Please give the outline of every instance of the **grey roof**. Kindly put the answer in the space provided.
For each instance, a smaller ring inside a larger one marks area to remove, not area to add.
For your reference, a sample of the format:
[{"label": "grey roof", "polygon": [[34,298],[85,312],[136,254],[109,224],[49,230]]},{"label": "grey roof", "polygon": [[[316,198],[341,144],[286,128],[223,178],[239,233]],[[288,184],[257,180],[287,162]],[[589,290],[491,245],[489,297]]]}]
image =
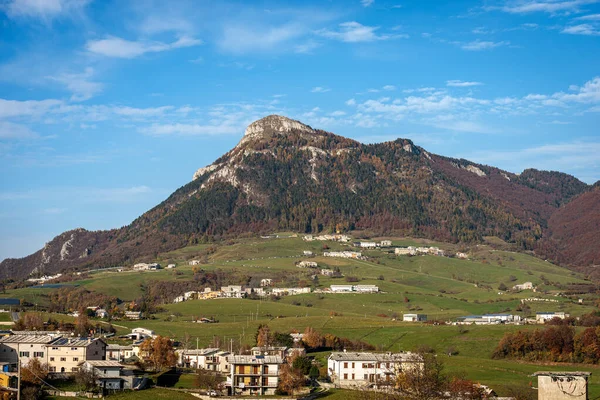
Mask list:
[{"label": "grey roof", "polygon": [[283,360],[281,356],[275,355],[260,356],[238,355],[235,355],[227,357],[228,362],[233,365],[234,364],[283,364]]},{"label": "grey roof", "polygon": [[122,368],[124,367],[120,362],[112,360],[87,360],[83,362],[80,364],[86,363],[94,367],[100,368],[105,367],[117,367]]},{"label": "grey roof", "polygon": [[126,345],[112,344],[108,344],[106,348],[106,350],[132,350],[134,346],[130,345]]},{"label": "grey roof", "polygon": [[251,348],[251,351],[284,351],[288,349],[286,346],[257,346]]},{"label": "grey roof", "polygon": [[0,338],[0,343],[19,343],[46,344],[51,342],[56,339],[49,335],[41,334],[43,335],[24,335],[20,334],[16,335],[5,336]]},{"label": "grey roof", "polygon": [[53,342],[51,346],[58,347],[76,347],[87,346],[96,341],[102,339],[86,338],[60,338]]},{"label": "grey roof", "polygon": [[206,348],[204,349],[198,349],[185,350],[181,353],[186,356],[193,355],[207,355],[216,353],[220,351],[220,349],[218,348]]},{"label": "grey roof", "polygon": [[381,353],[359,352],[334,352],[329,357],[329,359],[337,361],[354,361],[389,362],[418,361],[418,356],[417,354],[409,352],[397,353]]}]

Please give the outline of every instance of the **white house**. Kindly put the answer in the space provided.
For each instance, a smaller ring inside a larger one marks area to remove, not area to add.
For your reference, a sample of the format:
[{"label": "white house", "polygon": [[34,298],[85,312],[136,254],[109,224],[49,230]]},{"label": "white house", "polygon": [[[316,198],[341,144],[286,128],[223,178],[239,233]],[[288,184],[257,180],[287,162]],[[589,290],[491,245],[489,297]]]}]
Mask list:
[{"label": "white house", "polygon": [[98,308],[100,309],[95,310],[95,316],[99,318],[108,318],[109,316],[108,312],[104,309]]},{"label": "white house", "polygon": [[301,268],[317,268],[318,266],[317,262],[309,261],[301,261],[297,263],[297,266]]},{"label": "white house", "polygon": [[311,251],[305,250],[303,251],[303,255],[308,256],[312,256],[315,254]]},{"label": "white house", "polygon": [[106,348],[106,360],[115,360],[121,362],[134,356],[139,355],[134,352],[133,346],[129,345],[108,344]]},{"label": "white house", "polygon": [[166,268],[168,269],[172,269],[176,268],[176,264],[168,264]]},{"label": "white house", "polygon": [[215,362],[214,356],[221,351],[219,348],[207,348],[205,349],[199,349],[183,350],[180,352],[178,352],[178,356],[179,360],[178,362],[180,366],[191,368],[199,368],[213,371],[217,370],[216,365],[219,364]]},{"label": "white house", "polygon": [[356,285],[353,287],[353,291],[361,293],[375,293],[379,291],[379,290],[378,286],[374,285]]},{"label": "white house", "polygon": [[531,282],[526,282],[522,284],[518,284],[513,286],[513,290],[532,290],[533,288],[533,283]]},{"label": "white house", "polygon": [[139,311],[125,311],[125,318],[132,320],[140,320],[142,316],[142,313]]},{"label": "white house", "polygon": [[327,365],[328,375],[333,383],[340,387],[359,387],[374,384],[393,384],[398,373],[406,369],[420,367],[422,362],[418,355],[409,352],[395,353],[344,352],[334,352],[329,356]]},{"label": "white house", "polygon": [[536,322],[539,323],[545,323],[545,322],[554,318],[558,318],[563,319],[568,318],[570,315],[564,312],[537,312],[536,315]]},{"label": "white house", "polygon": [[155,331],[153,331],[153,330],[141,327],[137,327],[132,329],[132,333],[141,335],[140,336],[140,339],[150,337],[155,337]]},{"label": "white house", "polygon": [[395,252],[396,255],[409,255],[413,256],[417,254],[416,249],[415,247],[409,246],[411,247],[403,248],[395,248],[394,252]]},{"label": "white house", "polygon": [[191,266],[199,265],[201,264],[200,260],[191,260],[187,263]]},{"label": "white house", "polygon": [[32,358],[38,358],[42,363],[47,363],[47,350],[46,345],[56,340],[56,337],[38,332],[38,335],[21,334],[17,334],[6,336],[0,338],[0,362],[16,363],[20,360],[23,365],[27,364]]},{"label": "white house", "polygon": [[375,248],[377,247],[377,243],[373,242],[359,242],[359,247],[364,248]]},{"label": "white house", "polygon": [[260,285],[262,287],[267,287],[272,285],[272,279],[268,278],[263,278],[262,280],[261,278]]},{"label": "white house", "polygon": [[427,321],[427,315],[425,314],[414,314],[410,313],[412,314],[404,314],[403,317],[403,321],[406,322],[423,322]]},{"label": "white house", "polygon": [[383,247],[388,247],[392,246],[392,241],[390,240],[383,240],[380,242],[380,246]]},{"label": "white house", "polygon": [[117,361],[111,360],[88,360],[80,363],[80,367],[88,371],[93,371],[96,376],[98,384],[102,388],[112,390],[121,390],[125,388],[125,381],[121,378],[122,370],[125,367]]},{"label": "white house", "polygon": [[225,286],[221,287],[221,290],[223,297],[237,298],[241,298],[245,297],[246,293],[242,290],[242,286],[238,285],[228,285],[230,286]]},{"label": "white house", "polygon": [[353,290],[353,285],[330,285],[330,290],[335,293],[339,293],[352,292]]},{"label": "white house", "polygon": [[156,263],[138,263],[133,266],[133,270],[143,271],[144,270],[154,270],[161,269],[161,268],[160,264]]},{"label": "white house", "polygon": [[348,258],[357,259],[362,257],[362,253],[360,252],[346,251],[334,251],[332,252],[325,252],[322,254],[326,257],[331,257]]}]

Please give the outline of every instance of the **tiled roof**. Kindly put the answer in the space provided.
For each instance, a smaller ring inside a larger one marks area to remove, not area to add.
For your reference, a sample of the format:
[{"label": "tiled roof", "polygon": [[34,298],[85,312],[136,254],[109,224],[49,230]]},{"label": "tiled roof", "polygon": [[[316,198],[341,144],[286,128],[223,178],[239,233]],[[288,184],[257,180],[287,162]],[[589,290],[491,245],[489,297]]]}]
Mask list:
[{"label": "tiled roof", "polygon": [[338,361],[360,361],[385,362],[418,361],[418,354],[408,352],[404,353],[371,353],[365,352],[361,353],[357,352],[335,352],[330,355],[330,359]]}]

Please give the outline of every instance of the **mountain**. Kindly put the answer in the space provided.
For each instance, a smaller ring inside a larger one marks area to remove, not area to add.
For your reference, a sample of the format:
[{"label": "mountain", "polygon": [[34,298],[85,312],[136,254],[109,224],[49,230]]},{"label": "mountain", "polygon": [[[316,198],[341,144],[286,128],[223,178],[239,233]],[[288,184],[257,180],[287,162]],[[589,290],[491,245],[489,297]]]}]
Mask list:
[{"label": "mountain", "polygon": [[[0,265],[0,277],[23,278],[32,273],[48,273],[100,266],[116,265],[154,257],[159,253],[215,238],[283,230],[302,232],[368,230],[376,234],[395,233],[456,242],[478,243],[486,236],[497,236],[521,249],[532,250],[551,238],[562,246],[554,258],[570,251],[571,242],[549,223],[561,225],[557,212],[573,215],[582,206],[578,200],[590,192],[591,187],[571,176],[562,173],[528,170],[520,175],[461,159],[455,159],[432,154],[407,139],[368,145],[309,126],[282,116],[271,115],[249,125],[237,146],[210,165],[196,170],[191,182],[176,191],[164,201],[123,228],[107,231],[90,232],[82,229],[66,232],[55,238],[39,251],[25,258],[4,260]],[[595,246],[593,259],[598,255],[600,246]]]}]

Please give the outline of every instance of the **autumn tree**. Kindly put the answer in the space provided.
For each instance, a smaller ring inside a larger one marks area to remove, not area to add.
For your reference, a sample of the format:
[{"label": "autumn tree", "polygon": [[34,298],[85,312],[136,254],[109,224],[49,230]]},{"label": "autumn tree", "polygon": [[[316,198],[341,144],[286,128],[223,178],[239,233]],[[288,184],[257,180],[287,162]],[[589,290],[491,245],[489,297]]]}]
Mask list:
[{"label": "autumn tree", "polygon": [[323,336],[317,331],[311,327],[307,327],[303,334],[302,340],[305,345],[310,348],[320,348],[323,344]]},{"label": "autumn tree", "polygon": [[256,343],[258,347],[267,347],[271,345],[272,341],[272,337],[270,329],[268,325],[264,324],[260,324],[257,330],[256,337]]},{"label": "autumn tree", "polygon": [[81,336],[87,336],[90,328],[91,326],[89,322],[89,319],[85,309],[81,309],[83,310],[80,310],[75,323],[75,333]]},{"label": "autumn tree", "polygon": [[37,358],[31,358],[28,363],[21,368],[21,378],[22,382],[27,383],[34,385],[41,385],[47,378],[49,370],[48,364],[42,362]]},{"label": "autumn tree", "polygon": [[293,395],[295,391],[299,389],[303,386],[305,381],[304,376],[300,370],[294,368],[288,364],[283,364],[279,370],[279,382],[278,389],[283,392],[289,395]]},{"label": "autumn tree", "polygon": [[177,360],[172,341],[168,338],[159,335],[153,339],[151,338],[146,339],[140,346],[140,353],[143,354],[144,360],[152,365],[155,371],[161,371],[166,368],[174,366]]},{"label": "autumn tree", "polygon": [[97,387],[97,383],[98,375],[95,370],[96,369],[91,369],[79,368],[79,370],[75,373],[74,378],[76,383],[82,391],[89,391]]},{"label": "autumn tree", "polygon": [[223,390],[223,382],[221,378],[218,374],[210,372],[201,368],[197,370],[194,382],[195,382],[195,386],[201,389],[212,390]]},{"label": "autumn tree", "polygon": [[448,388],[448,393],[450,394],[450,398],[454,399],[473,400],[480,400],[485,398],[485,392],[481,386],[476,384],[470,380],[458,377],[454,377],[449,383]]},{"label": "autumn tree", "polygon": [[418,400],[436,399],[440,397],[445,390],[447,385],[447,379],[443,372],[443,364],[435,354],[424,352],[417,352],[413,360],[414,362],[407,365],[397,376],[396,382],[398,391],[403,395],[405,399]]}]

